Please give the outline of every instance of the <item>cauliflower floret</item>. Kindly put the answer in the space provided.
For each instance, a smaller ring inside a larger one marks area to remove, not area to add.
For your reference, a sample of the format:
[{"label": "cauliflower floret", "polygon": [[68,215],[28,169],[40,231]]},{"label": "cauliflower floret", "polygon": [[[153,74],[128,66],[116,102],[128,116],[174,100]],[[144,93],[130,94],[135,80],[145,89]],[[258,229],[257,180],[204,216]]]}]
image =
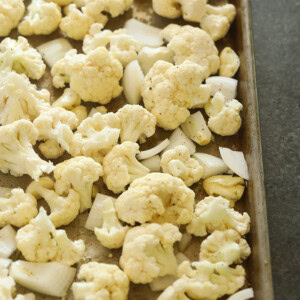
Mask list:
[{"label": "cauliflower floret", "polygon": [[0,37],[8,36],[13,28],[17,27],[17,26],[25,11],[25,6],[23,0],[1,0],[0,3]]},{"label": "cauliflower floret", "polygon": [[38,80],[44,75],[46,68],[41,55],[37,50],[31,47],[26,38],[19,36],[17,41],[8,37],[2,41],[0,45],[0,70],[7,68],[15,71],[20,74],[23,73],[27,75],[30,78]]},{"label": "cauliflower floret", "polygon": [[197,182],[202,178],[203,172],[203,168],[198,161],[190,157],[190,153],[188,148],[184,145],[180,145],[172,149],[168,150],[163,153],[161,160],[161,166],[164,173],[167,173],[173,176],[181,178],[187,186],[190,186]]},{"label": "cauliflower floret", "polygon": [[12,295],[14,294],[16,290],[15,283],[14,279],[10,276],[8,274],[9,272],[7,268],[1,265],[0,266],[0,299],[3,300],[13,300],[13,299]]},{"label": "cauliflower floret", "polygon": [[60,6],[65,6],[70,4],[74,2],[74,0],[44,0],[47,2],[53,2],[59,5]]},{"label": "cauliflower floret", "polygon": [[8,69],[0,71],[0,124],[4,125],[12,123],[17,120],[26,119],[31,121],[35,119],[41,112],[46,111],[50,108],[50,95],[49,91],[45,89],[41,90],[37,90],[36,86],[30,83],[29,79],[24,74],[20,75],[15,72]]},{"label": "cauliflower floret", "polygon": [[226,36],[230,28],[230,25],[233,21],[236,15],[236,9],[234,5],[230,4],[226,4],[222,6],[213,6],[206,4],[205,14],[201,20],[200,23],[201,28],[207,32],[211,36],[214,41],[221,39]]},{"label": "cauliflower floret", "polygon": [[81,106],[78,106],[72,109],[71,112],[73,112],[76,116],[78,121],[77,123],[77,127],[81,124],[83,120],[84,120],[88,117],[87,108],[85,106],[79,105]]},{"label": "cauliflower floret", "polygon": [[139,105],[130,105],[128,104],[118,110],[117,115],[119,117],[121,124],[121,130],[120,137],[122,142],[127,141],[135,142],[139,141],[139,143],[145,143],[147,138],[151,137],[155,134],[156,124],[156,117],[151,113],[146,110],[146,109]]},{"label": "cauliflower floret", "polygon": [[25,226],[18,230],[16,237],[17,247],[22,253],[25,259],[30,262],[41,262],[56,261],[64,264],[70,266],[78,262],[82,257],[85,250],[85,244],[81,239],[73,242],[69,240],[64,230],[56,230],[50,219],[47,215],[45,209],[41,207],[38,215]]},{"label": "cauliflower floret", "polygon": [[94,231],[97,238],[101,243],[105,247],[112,249],[116,249],[122,247],[124,242],[125,237],[129,229],[129,226],[122,226],[118,219],[114,205],[113,198],[107,196],[103,202],[102,211],[103,220],[102,227],[100,228],[95,227]]},{"label": "cauliflower floret", "polygon": [[141,223],[150,222],[156,222],[161,223],[168,222],[174,224],[186,224],[191,221],[195,195],[193,191],[186,186],[181,179],[172,176],[168,174],[160,173],[151,173],[141,178],[134,180],[127,191],[120,195],[116,201],[116,208],[119,218],[123,221],[133,225],[137,222]]},{"label": "cauliflower floret", "polygon": [[249,232],[250,226],[250,216],[246,213],[241,214],[230,207],[230,202],[222,197],[214,197],[210,196],[205,198],[201,201],[196,204],[194,215],[191,222],[187,227],[187,232],[188,232],[196,236],[205,236],[215,230],[221,230],[232,229],[236,230],[239,234],[243,235]]},{"label": "cauliflower floret", "polygon": [[238,101],[234,99],[226,102],[224,95],[220,92],[217,92],[214,97],[205,104],[205,110],[209,117],[210,116],[208,123],[208,127],[214,132],[220,135],[224,136],[228,136],[236,134],[241,127],[242,121],[240,114],[241,110],[243,109],[243,105]]},{"label": "cauliflower floret", "polygon": [[241,266],[237,266],[233,269],[226,264],[221,262],[213,264],[207,261],[195,262],[184,261],[178,268],[178,274],[180,278],[169,287],[159,296],[158,300],[172,300],[176,299],[180,300],[185,299],[198,299],[215,300],[227,294],[233,294],[245,284],[245,269]]},{"label": "cauliflower floret", "polygon": [[181,16],[182,14],[181,10],[180,1],[178,0],[153,0],[152,3],[154,12],[159,15],[170,19],[175,19]]},{"label": "cauliflower floret", "polygon": [[104,176],[103,178],[109,190],[110,190],[117,194],[124,191],[126,186],[131,183],[136,179],[144,176],[148,174],[150,170],[142,165],[136,158],[136,156],[139,152],[139,145],[135,143],[127,141],[120,145],[116,145],[105,157],[103,161]]},{"label": "cauliflower floret", "polygon": [[65,152],[65,150],[61,148],[61,147],[57,141],[55,140],[50,139],[45,142],[40,144],[38,147],[41,153],[45,158],[50,159],[56,159],[62,156]]},{"label": "cauliflower floret", "polygon": [[44,177],[39,179],[39,181],[33,181],[27,188],[26,192],[31,195],[37,200],[43,198],[48,204],[50,208],[51,212],[49,217],[55,226],[55,227],[59,227],[63,225],[67,225],[71,223],[75,219],[79,213],[80,205],[80,197],[78,193],[72,189],[69,190],[69,194],[65,197],[58,195],[54,189],[54,181],[48,177]]},{"label": "cauliflower floret", "polygon": [[75,300],[101,299],[110,300],[126,300],[129,290],[129,281],[127,276],[118,266],[114,265],[100,263],[94,262],[90,262],[81,266],[78,274],[78,278],[82,282],[74,282],[71,287]]},{"label": "cauliflower floret", "polygon": [[80,197],[80,213],[92,206],[92,197],[93,183],[99,179],[99,177],[103,175],[103,170],[101,165],[90,158],[86,157],[79,157],[81,156],[64,161],[56,166],[54,171],[55,183],[55,191],[62,195],[68,195],[71,189],[79,193]]},{"label": "cauliflower floret", "polygon": [[120,121],[116,114],[110,113],[102,115],[101,113],[97,113],[92,116],[86,119],[81,123],[74,135],[71,151],[72,156],[82,156],[80,155],[91,157],[98,162],[102,162],[104,157],[118,142],[119,137],[120,133]]},{"label": "cauliflower floret", "polygon": [[199,257],[200,262],[204,260],[214,263],[220,262],[224,262],[229,265],[233,264],[240,264],[244,260],[251,254],[251,250],[246,240],[241,238],[241,236],[234,230],[229,229],[224,231],[215,231],[207,238],[201,243],[201,247]]},{"label": "cauliflower floret", "polygon": [[21,120],[8,125],[2,126],[0,128],[0,171],[4,173],[10,173],[15,176],[20,176],[27,174],[37,181],[43,172],[50,174],[54,168],[53,163],[42,160],[34,151],[33,146],[36,142],[38,138],[38,132],[31,122],[25,120]]},{"label": "cauliflower floret", "polygon": [[182,26],[181,26],[177,24],[169,24],[162,30],[161,30],[160,34],[161,38],[168,42],[170,42],[172,38],[179,34],[182,30]]},{"label": "cauliflower floret", "polygon": [[18,227],[22,227],[29,223],[30,220],[36,216],[38,212],[37,209],[37,203],[34,197],[29,194],[24,192],[21,188],[15,188],[8,194],[4,197],[0,197],[0,227],[3,227],[9,224]]},{"label": "cauliflower floret", "polygon": [[33,124],[37,129],[39,133],[39,138],[37,139],[45,141],[50,139],[52,140],[56,140],[63,149],[70,152],[70,147],[72,143],[73,138],[73,134],[72,130],[76,128],[78,121],[75,114],[71,112],[59,107],[55,107],[48,110],[40,114],[33,122]]},{"label": "cauliflower floret", "polygon": [[230,78],[234,76],[238,70],[240,66],[240,61],[239,57],[235,52],[234,50],[229,47],[225,47],[220,54],[220,68],[219,75],[225,77],[230,77]]},{"label": "cauliflower floret", "polygon": [[193,99],[197,96],[201,84],[205,77],[205,68],[203,68],[197,64],[187,61],[178,66],[174,66],[174,65],[164,61],[158,61],[155,64],[146,76],[142,88],[142,94],[145,106],[156,118],[158,126],[167,130],[171,130],[175,129],[189,117],[190,113],[188,109],[193,106]]},{"label": "cauliflower floret", "polygon": [[167,275],[177,275],[177,263],[173,248],[173,244],[181,239],[182,235],[177,227],[170,224],[166,223],[164,224],[146,224],[130,229],[127,234],[124,243],[121,257],[120,258],[120,265],[131,281],[137,284],[140,283],[144,284],[153,281],[155,278]]},{"label": "cauliflower floret", "polygon": [[128,10],[130,9],[134,1],[135,0],[100,0],[104,5],[104,11],[105,11],[110,14],[113,18],[118,17],[118,16],[123,14]]},{"label": "cauliflower floret", "polygon": [[55,31],[58,27],[60,23],[62,18],[61,9],[56,3],[49,3],[42,0],[32,0],[31,4],[28,7],[28,13],[21,22],[18,27],[19,33],[26,36],[35,35],[48,35]]},{"label": "cauliflower floret", "polygon": [[[210,36],[202,29],[186,25],[174,31],[178,31],[176,35],[171,39],[168,45],[168,48],[175,53],[174,59],[176,64],[182,64],[184,61],[189,60],[198,64],[205,68],[206,73],[205,78],[209,77],[212,74],[216,74],[220,66],[220,62],[218,54],[218,50]],[[168,26],[162,31],[167,30],[168,32]]]}]

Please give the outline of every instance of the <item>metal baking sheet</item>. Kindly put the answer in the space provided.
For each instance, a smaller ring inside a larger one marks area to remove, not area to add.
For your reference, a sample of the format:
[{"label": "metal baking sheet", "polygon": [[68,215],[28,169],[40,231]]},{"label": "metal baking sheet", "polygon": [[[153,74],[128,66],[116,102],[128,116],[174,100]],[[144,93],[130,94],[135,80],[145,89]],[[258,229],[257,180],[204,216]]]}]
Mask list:
[{"label": "metal baking sheet", "polygon": [[[256,92],[255,69],[252,35],[250,1],[244,0],[228,1],[237,7],[237,16],[227,37],[216,43],[219,49],[228,46],[232,46],[241,58],[241,67],[236,77],[239,81],[238,98],[245,107],[242,113],[243,121],[243,126],[237,135],[232,137],[222,137],[215,135],[214,140],[209,146],[198,147],[197,151],[218,155],[218,147],[222,146],[243,151],[249,166],[250,178],[246,192],[242,200],[238,201],[237,206],[238,211],[247,211],[251,217],[251,232],[246,236],[252,250],[252,255],[244,264],[247,271],[246,287],[250,286],[254,288],[256,300],[273,300],[273,295],[266,210],[261,147],[257,97]],[[86,230],[84,226],[88,213],[86,212],[78,217],[75,221],[65,228],[71,239],[83,239],[86,244],[86,252],[82,263],[93,261],[117,264],[122,250],[109,250],[101,246],[91,231]],[[162,28],[170,23],[186,24],[182,19],[170,20],[162,18],[154,14],[152,9],[151,0],[135,0],[133,8],[122,16],[111,20],[105,28],[114,29],[121,28],[128,19],[134,17],[144,22]],[[129,299],[134,300],[144,300],[157,299],[159,293],[152,292],[148,285],[139,285],[131,284]],[[0,174],[0,186],[26,188],[31,179],[27,176],[17,178],[9,175]],[[47,67],[47,71],[42,80],[36,82],[39,88],[48,88],[51,93],[51,100],[54,101],[63,92],[52,88],[50,71]],[[194,237],[185,254],[192,260],[198,260],[201,239]],[[63,35],[58,31],[49,36],[33,36],[28,38],[33,47]],[[140,149],[149,148],[170,135],[171,133],[158,129],[156,134]],[[125,98],[121,96],[107,105],[108,111],[115,112],[126,103]],[[205,197],[201,182],[191,187],[195,190],[197,202]],[[100,192],[111,195],[102,182],[99,182]],[[81,52],[81,43],[70,40],[73,46]],[[37,294],[37,299],[56,299]],[[23,257],[18,252],[13,255],[15,259]],[[18,292],[29,292],[23,288],[18,286]],[[220,4],[226,1],[209,1],[213,4]],[[10,36],[15,38],[18,36],[16,29]],[[73,299],[70,291],[66,299]],[[55,164],[63,159],[58,159]],[[28,4],[29,0],[24,2]]]}]

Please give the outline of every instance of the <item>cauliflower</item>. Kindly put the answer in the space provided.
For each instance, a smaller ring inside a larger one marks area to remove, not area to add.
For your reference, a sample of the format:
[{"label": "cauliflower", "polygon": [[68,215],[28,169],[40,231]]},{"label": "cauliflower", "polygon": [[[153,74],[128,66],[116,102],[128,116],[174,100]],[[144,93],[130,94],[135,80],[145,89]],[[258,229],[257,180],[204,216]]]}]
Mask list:
[{"label": "cauliflower", "polygon": [[74,2],[74,0],[44,0],[47,2],[53,2],[59,5],[60,6],[65,6],[70,4]]},{"label": "cauliflower", "polygon": [[229,265],[234,264],[240,264],[244,260],[251,254],[251,250],[246,240],[241,238],[241,236],[234,230],[231,229],[223,231],[215,231],[207,238],[202,242],[199,257],[199,261],[204,261],[202,260],[213,262],[211,263],[224,262]]},{"label": "cauliflower", "polygon": [[209,117],[208,126],[212,131],[220,135],[224,136],[228,136],[236,134],[240,128],[242,124],[242,120],[239,112],[243,109],[243,105],[238,101],[234,99],[229,101],[226,101],[224,96],[221,92],[217,92],[214,97],[205,104],[205,110]]},{"label": "cauliflower", "polygon": [[77,123],[77,127],[81,124],[83,120],[85,120],[88,116],[87,112],[87,108],[85,106],[79,105],[81,106],[78,106],[72,109],[71,112],[73,112],[75,114],[78,121]]},{"label": "cauliflower", "polygon": [[104,11],[108,13],[114,18],[125,13],[126,11],[130,9],[134,1],[135,0],[97,0],[104,4]]},{"label": "cauliflower", "polygon": [[30,78],[38,80],[44,75],[46,68],[41,55],[37,50],[31,47],[26,38],[19,36],[17,40],[9,38],[4,39],[0,44],[0,70],[8,68],[15,71],[20,74],[23,73],[27,75]]},{"label": "cauliflower", "polygon": [[190,299],[196,299],[215,300],[227,294],[233,294],[245,284],[245,269],[241,266],[237,266],[234,268],[229,267],[226,263],[219,262],[214,264],[207,261],[195,262],[184,261],[178,268],[178,274],[180,278],[169,287],[159,296],[158,300]]},{"label": "cauliflower", "polygon": [[0,299],[3,300],[13,300],[13,298],[12,296],[15,292],[16,288],[14,279],[10,276],[8,274],[8,269],[1,265],[0,266]]},{"label": "cauliflower", "polygon": [[122,300],[126,300],[129,290],[129,281],[127,276],[118,266],[114,265],[107,264],[94,262],[90,262],[81,266],[78,275],[78,279],[84,281],[78,282],[74,282],[71,287],[75,300],[100,299]]},{"label": "cauliflower", "polygon": [[32,0],[31,4],[28,7],[28,13],[21,22],[18,27],[19,34],[26,36],[35,35],[48,35],[55,31],[58,27],[60,23],[62,18],[61,9],[56,3],[49,3],[43,0]]},{"label": "cauliflower", "polygon": [[112,249],[116,249],[122,247],[124,242],[125,237],[129,229],[128,226],[123,227],[119,221],[116,212],[114,205],[113,198],[107,196],[103,202],[102,211],[103,220],[102,227],[100,228],[95,227],[94,230],[96,236],[103,246]]},{"label": "cauliflower", "polygon": [[34,84],[31,84],[28,78],[24,74],[20,75],[15,72],[8,69],[0,71],[0,124],[4,125],[12,123],[17,120],[26,119],[31,121],[35,119],[41,112],[46,111],[50,108],[50,94],[48,90],[38,90]]},{"label": "cauliflower", "polygon": [[[218,70],[220,65],[220,60],[218,54],[218,50],[210,36],[202,29],[186,25],[177,30],[177,34],[173,36],[168,45],[168,48],[175,53],[174,59],[176,64],[182,64],[184,61],[189,60],[198,64],[205,68],[205,78],[209,77],[211,74],[215,74]],[[162,31],[168,30],[168,25],[167,27]]]},{"label": "cauliflower", "polygon": [[172,38],[179,34],[182,30],[182,26],[181,26],[177,24],[168,24],[162,31],[161,29],[160,35],[162,39],[168,42],[170,42]]},{"label": "cauliflower", "polygon": [[105,157],[103,161],[104,177],[103,178],[109,190],[110,190],[117,194],[124,191],[126,186],[131,183],[136,179],[144,176],[148,174],[150,170],[142,165],[136,158],[136,156],[139,152],[139,145],[133,142],[127,141],[120,145],[116,145]]},{"label": "cauliflower", "polygon": [[81,155],[91,157],[97,161],[102,162],[104,157],[118,142],[119,137],[120,133],[120,121],[116,114],[110,113],[102,115],[101,113],[96,113],[90,118],[85,119],[80,125],[74,135],[73,142],[71,149],[72,156],[79,156]]},{"label": "cauliflower", "polygon": [[172,176],[168,174],[158,173],[151,173],[143,177],[135,180],[134,180],[127,191],[120,195],[116,201],[116,208],[119,218],[123,221],[132,225],[136,222],[142,223],[149,222],[156,222],[161,223],[168,222],[174,224],[186,224],[191,221],[195,195],[193,191],[186,186],[181,179]]},{"label": "cauliflower", "polygon": [[48,177],[44,177],[39,179],[39,181],[33,181],[27,188],[26,192],[31,195],[37,200],[42,198],[46,201],[50,208],[51,212],[49,217],[53,224],[57,227],[70,224],[77,216],[79,214],[80,204],[80,197],[78,193],[72,189],[69,190],[69,194],[65,197],[58,195],[54,189],[54,181]]},{"label": "cauliflower", "polygon": [[183,145],[180,145],[163,153],[161,160],[161,166],[164,173],[172,174],[170,175],[181,178],[187,186],[190,186],[197,182],[202,178],[203,172],[203,168],[198,161],[190,157],[190,153],[187,147]]},{"label": "cauliflower", "polygon": [[46,142],[39,144],[38,148],[43,156],[48,159],[56,159],[62,156],[65,152],[65,150],[61,148],[61,147],[57,141],[52,139],[48,139]]},{"label": "cauliflower", "polygon": [[56,261],[64,264],[70,266],[78,262],[82,257],[85,250],[85,244],[81,239],[73,242],[69,240],[64,230],[56,230],[53,224],[47,215],[45,209],[41,207],[38,215],[27,225],[18,230],[16,237],[17,247],[21,252],[25,259],[30,262],[41,262]]},{"label": "cauliflower", "polygon": [[221,39],[226,36],[230,28],[230,25],[233,21],[236,15],[236,9],[234,5],[230,4],[226,4],[222,6],[216,6],[206,5],[205,14],[200,21],[200,27],[204,30],[211,36],[214,41]]},{"label": "cauliflower", "polygon": [[210,196],[205,198],[201,201],[196,204],[194,215],[191,222],[187,227],[187,232],[196,236],[205,236],[215,230],[221,230],[232,229],[236,230],[239,234],[243,235],[249,232],[250,226],[250,216],[246,213],[241,214],[230,207],[230,202],[222,197],[214,197]]},{"label": "cauliflower", "polygon": [[240,66],[240,61],[239,57],[235,52],[234,50],[229,47],[226,47],[221,51],[220,56],[220,66],[219,75],[225,77],[232,77],[235,75],[238,70]]},{"label": "cauliflower", "polygon": [[55,191],[62,195],[68,195],[72,189],[77,192],[80,196],[80,212],[84,211],[92,206],[92,197],[93,183],[99,179],[99,177],[103,175],[103,170],[101,165],[90,158],[86,157],[79,157],[81,156],[64,161],[56,166],[54,171],[55,185]]},{"label": "cauliflower", "polygon": [[4,197],[0,197],[0,227],[3,227],[9,224],[18,227],[22,227],[29,223],[30,220],[36,216],[38,212],[37,209],[37,203],[34,197],[29,194],[24,192],[21,188],[16,188],[11,190],[11,192]]},{"label": "cauliflower", "polygon": [[180,0],[153,0],[152,3],[154,12],[159,15],[170,19],[175,19],[181,16],[182,14],[181,9]]},{"label": "cauliflower", "polygon": [[156,117],[151,113],[146,110],[146,109],[139,105],[131,105],[127,104],[117,111],[117,116],[119,117],[121,124],[121,130],[120,137],[122,142],[126,141],[137,142],[139,139],[139,143],[145,143],[147,138],[151,137],[155,134],[156,124]]},{"label": "cauliflower", "polygon": [[64,87],[65,83],[70,83],[70,88],[78,94],[83,101],[97,102],[101,104],[107,104],[114,98],[118,97],[123,90],[119,83],[119,82],[123,75],[123,69],[121,64],[118,60],[113,58],[106,48],[100,47],[90,52],[86,55],[82,54],[77,54],[77,50],[71,50],[66,54],[65,58],[58,61],[53,67],[51,71],[52,76],[54,76],[53,81],[54,86],[58,88]]},{"label": "cauliflower", "polygon": [[76,127],[78,121],[75,114],[71,112],[59,107],[55,107],[48,110],[40,114],[33,122],[33,124],[37,129],[39,133],[39,137],[38,140],[53,140],[57,141],[62,148],[70,153],[70,147],[72,143],[73,135],[73,131]]},{"label": "cauliflower", "polygon": [[177,67],[165,61],[158,61],[155,64],[146,76],[142,89],[142,94],[145,106],[156,118],[158,126],[167,130],[171,130],[175,129],[189,117],[190,113],[188,109],[193,106],[193,100],[196,96],[198,94],[201,83],[205,78],[205,69],[193,62],[187,61]]},{"label": "cauliflower", "polygon": [[17,27],[17,26],[25,11],[25,6],[23,0],[1,0],[0,3],[0,37],[8,36],[13,28]]},{"label": "cauliflower", "polygon": [[36,142],[38,138],[38,132],[31,122],[25,120],[21,120],[8,125],[2,126],[0,128],[0,171],[4,173],[10,173],[15,176],[20,176],[27,174],[35,180],[37,180],[44,172],[49,174],[53,171],[54,167],[52,163],[43,160],[34,152],[33,146]]},{"label": "cauliflower", "polygon": [[181,239],[182,235],[177,227],[170,224],[166,223],[164,224],[146,224],[130,229],[127,234],[124,243],[120,260],[120,265],[131,281],[136,284],[140,283],[144,284],[153,281],[153,279],[167,275],[176,275],[177,271],[177,263],[173,248],[173,244]]}]

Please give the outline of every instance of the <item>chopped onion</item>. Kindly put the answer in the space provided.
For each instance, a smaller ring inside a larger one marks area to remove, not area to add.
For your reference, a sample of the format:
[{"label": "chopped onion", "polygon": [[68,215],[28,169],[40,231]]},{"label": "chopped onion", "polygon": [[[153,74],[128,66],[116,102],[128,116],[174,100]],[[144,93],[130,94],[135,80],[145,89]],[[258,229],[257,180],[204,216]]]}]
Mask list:
[{"label": "chopped onion", "polygon": [[191,139],[188,138],[180,128],[177,128],[171,135],[169,139],[170,140],[170,144],[169,145],[164,151],[164,152],[168,150],[173,149],[177,146],[180,145],[185,145],[189,150],[190,154],[192,154],[196,152],[196,146]]},{"label": "chopped onion", "polygon": [[234,173],[243,178],[246,180],[249,180],[249,175],[248,168],[243,152],[238,151],[234,151],[228,148],[224,148],[220,147],[219,149],[221,156],[225,163]]},{"label": "chopped onion", "polygon": [[102,227],[103,220],[103,216],[102,212],[103,208],[103,203],[105,199],[109,198],[113,199],[113,201],[114,203],[116,199],[109,196],[98,193],[96,196],[96,197],[90,210],[85,226],[85,228],[89,230],[94,231],[94,228],[97,227],[97,228]]},{"label": "chopped onion", "polygon": [[160,164],[161,160],[159,155],[156,155],[148,159],[141,161],[141,162],[144,166],[150,170],[150,172],[160,172],[161,167]]},{"label": "chopped onion", "polygon": [[238,82],[236,79],[225,77],[218,76],[214,76],[206,79],[206,84],[209,84],[211,88],[211,96],[214,96],[217,92],[221,92],[224,96],[226,100],[227,101],[231,100],[235,98],[237,94],[237,88]]},{"label": "chopped onion", "polygon": [[144,79],[144,74],[137,60],[134,60],[127,65],[125,69],[123,79],[123,83],[124,93],[128,103],[133,104],[137,104],[140,102],[141,98],[141,89]]},{"label": "chopped onion", "polygon": [[173,284],[173,282],[177,280],[178,279],[174,276],[170,275],[165,275],[167,276],[159,277],[155,279],[150,283],[150,287],[153,292],[157,292],[165,290],[168,287]]},{"label": "chopped onion", "polygon": [[59,60],[62,59],[69,50],[73,49],[72,45],[69,42],[69,41],[63,38],[59,38],[45,43],[37,47],[37,49],[41,54],[43,58],[46,62],[51,69],[55,63]]},{"label": "chopped onion", "polygon": [[183,253],[182,252],[178,252],[176,255],[177,264],[179,265],[183,262],[186,261],[190,261],[188,257]]},{"label": "chopped onion", "polygon": [[127,21],[125,25],[125,29],[126,29],[128,34],[133,36],[135,39],[143,43],[147,46],[154,47],[158,47],[164,44],[163,40],[160,36],[160,33],[161,29],[152,26],[141,22],[135,19],[131,19]]},{"label": "chopped onion", "polygon": [[17,249],[16,240],[16,232],[13,228],[12,226],[8,225],[6,226],[0,230],[0,257],[5,258],[7,258],[11,256],[13,252]]},{"label": "chopped onion", "polygon": [[249,299],[254,298],[254,293],[253,288],[250,288],[246,289],[239,291],[228,298],[227,300],[245,300]]},{"label": "chopped onion", "polygon": [[178,246],[180,247],[178,247],[180,252],[184,252],[187,248],[192,239],[192,235],[188,233],[184,233],[182,236],[181,241],[180,239],[179,244]]},{"label": "chopped onion", "polygon": [[12,260],[7,258],[0,258],[0,271],[1,269],[1,268],[8,269],[10,265],[12,262]]},{"label": "chopped onion", "polygon": [[205,179],[209,177],[226,173],[229,169],[222,159],[215,156],[203,153],[194,153],[193,156],[201,165],[203,168],[203,174],[202,178]]},{"label": "chopped onion", "polygon": [[41,263],[34,263],[18,260],[11,264],[10,272],[10,276],[19,284],[27,288],[39,293],[51,296],[58,297],[64,297],[66,294],[74,278],[76,273],[76,269],[57,262]]},{"label": "chopped onion", "polygon": [[159,144],[155,147],[151,149],[140,152],[137,156],[137,157],[139,160],[143,160],[154,157],[155,156],[163,151],[170,143],[169,139],[165,139],[164,141]]}]

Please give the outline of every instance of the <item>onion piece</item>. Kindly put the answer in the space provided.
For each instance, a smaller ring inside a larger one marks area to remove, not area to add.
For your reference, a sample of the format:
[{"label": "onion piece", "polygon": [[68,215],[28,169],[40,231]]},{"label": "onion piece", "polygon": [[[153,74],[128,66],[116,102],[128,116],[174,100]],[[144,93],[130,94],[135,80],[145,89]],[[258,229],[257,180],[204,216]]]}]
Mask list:
[{"label": "onion piece", "polygon": [[186,261],[190,261],[188,257],[183,253],[182,252],[178,252],[176,255],[177,264],[179,265],[183,262]]},{"label": "onion piece", "polygon": [[69,41],[63,38],[59,38],[45,43],[37,47],[37,51],[38,50],[49,67],[52,68],[55,63],[59,60],[62,59],[69,50],[73,49],[72,45],[69,42]]},{"label": "onion piece", "polygon": [[218,92],[220,92],[224,95],[226,102],[235,98],[237,94],[237,89],[238,81],[235,79],[226,77],[218,76],[213,76],[206,79],[206,84],[210,85],[211,89],[211,96],[213,96]]},{"label": "onion piece", "polygon": [[254,293],[253,288],[250,288],[246,289],[239,291],[228,298],[227,300],[245,300],[249,299],[254,298]]},{"label": "onion piece", "polygon": [[179,241],[178,248],[180,252],[184,252],[187,248],[192,239],[192,235],[188,233],[184,233],[182,236],[181,240]]},{"label": "onion piece", "polygon": [[173,149],[177,146],[179,145],[183,145],[187,147],[189,150],[190,154],[192,154],[196,152],[196,146],[191,139],[188,138],[180,128],[177,128],[171,135],[169,139],[170,140],[170,144],[169,145],[164,151],[164,152],[168,150]]},{"label": "onion piece", "polygon": [[212,176],[219,175],[226,173],[230,170],[229,169],[228,167],[221,158],[211,155],[203,153],[194,153],[192,156],[200,163],[203,168],[203,174],[202,178],[205,179]]},{"label": "onion piece", "polygon": [[166,275],[166,276],[156,278],[150,283],[150,287],[153,292],[157,292],[165,290],[168,287],[173,284],[173,282],[177,280],[178,279],[174,276],[170,275]]},{"label": "onion piece", "polygon": [[7,225],[0,230],[0,257],[5,258],[6,258],[10,257],[17,248],[16,241],[16,232],[11,225]]},{"label": "onion piece", "polygon": [[169,139],[165,139],[165,140],[153,148],[148,150],[143,151],[138,154],[137,157],[140,160],[144,160],[150,158],[151,158],[162,152],[170,143]]},{"label": "onion piece", "polygon": [[150,170],[150,172],[160,172],[161,167],[160,164],[161,160],[159,155],[156,155],[148,159],[141,161],[141,162],[144,166]]},{"label": "onion piece", "polygon": [[144,79],[144,74],[137,60],[134,60],[127,65],[125,69],[123,79],[123,83],[124,93],[128,103],[133,104],[137,104],[140,102],[141,98],[141,89]]},{"label": "onion piece", "polygon": [[105,199],[109,198],[113,199],[113,201],[114,203],[116,199],[109,196],[98,193],[99,194],[97,194],[89,213],[85,226],[86,229],[93,231],[95,227],[99,228],[102,227],[103,219],[103,213],[102,215],[103,207],[103,203]]},{"label": "onion piece", "polygon": [[141,22],[133,18],[127,21],[124,28],[126,29],[128,34],[133,36],[135,39],[143,43],[144,43],[145,46],[156,47],[163,45],[163,40],[160,36],[160,33],[161,29],[152,26]]},{"label": "onion piece", "polygon": [[12,189],[11,188],[1,187],[0,188],[0,197],[4,197],[6,194],[10,193]]},{"label": "onion piece", "polygon": [[27,288],[39,293],[51,296],[58,297],[64,297],[66,294],[75,276],[76,272],[76,268],[66,266],[66,265],[57,262],[41,263],[34,263],[18,260],[11,264],[10,272],[10,276],[19,284]]},{"label": "onion piece", "polygon": [[234,173],[243,178],[246,180],[249,180],[249,173],[248,168],[243,152],[238,151],[234,151],[228,148],[225,148],[219,147],[219,149],[221,156],[225,163]]}]

